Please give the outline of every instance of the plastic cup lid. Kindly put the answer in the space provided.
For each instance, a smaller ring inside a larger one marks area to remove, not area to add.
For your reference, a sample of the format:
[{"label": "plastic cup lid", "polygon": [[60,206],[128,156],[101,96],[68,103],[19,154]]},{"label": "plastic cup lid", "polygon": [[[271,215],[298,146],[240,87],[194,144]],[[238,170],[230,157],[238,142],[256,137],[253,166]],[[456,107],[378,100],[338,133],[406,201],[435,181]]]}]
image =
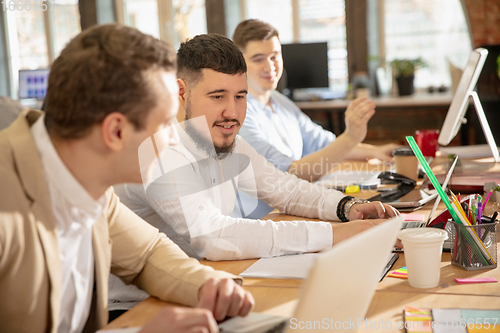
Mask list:
[{"label": "plastic cup lid", "polygon": [[433,228],[409,228],[411,229],[406,229],[399,231],[398,238],[404,242],[406,241],[422,243],[431,242],[439,242],[448,239],[448,233],[444,230]]}]

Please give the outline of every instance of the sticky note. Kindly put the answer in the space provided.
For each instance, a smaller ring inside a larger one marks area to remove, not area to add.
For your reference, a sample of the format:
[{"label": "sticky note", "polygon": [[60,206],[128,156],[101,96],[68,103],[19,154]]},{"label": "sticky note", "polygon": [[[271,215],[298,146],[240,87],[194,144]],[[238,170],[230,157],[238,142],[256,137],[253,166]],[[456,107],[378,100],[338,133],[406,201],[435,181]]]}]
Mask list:
[{"label": "sticky note", "polygon": [[403,267],[391,272],[386,276],[399,278],[403,279],[407,279],[408,277],[407,272],[407,268],[405,267]]},{"label": "sticky note", "polygon": [[411,333],[432,332],[432,328],[431,326],[433,318],[432,316],[431,309],[426,309],[414,308],[406,305],[404,312],[404,316],[406,332]]},{"label": "sticky note", "polygon": [[492,277],[485,277],[483,278],[455,278],[455,281],[459,284],[463,284],[482,283],[494,283],[499,281],[496,278]]}]

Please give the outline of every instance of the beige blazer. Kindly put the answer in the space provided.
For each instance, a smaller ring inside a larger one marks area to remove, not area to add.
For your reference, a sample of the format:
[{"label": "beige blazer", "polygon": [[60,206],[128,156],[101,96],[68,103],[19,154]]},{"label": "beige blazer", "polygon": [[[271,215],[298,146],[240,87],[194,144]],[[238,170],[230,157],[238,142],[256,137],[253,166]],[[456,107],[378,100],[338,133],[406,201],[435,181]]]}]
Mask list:
[{"label": "beige blazer", "polygon": [[[0,332],[56,332],[60,309],[61,287],[61,271],[54,217],[41,162],[29,128],[42,113],[35,110],[25,110],[10,127],[0,133]],[[108,201],[103,213],[93,227],[93,247],[95,259],[95,286],[93,308],[89,320],[94,330],[107,324],[108,280],[110,271],[128,283],[133,283],[150,294],[164,300],[192,306],[196,304],[198,289],[209,277],[234,278],[241,283],[241,279],[224,272],[216,271],[189,258],[171,241],[120,203],[113,190],[109,189],[106,194]]]}]

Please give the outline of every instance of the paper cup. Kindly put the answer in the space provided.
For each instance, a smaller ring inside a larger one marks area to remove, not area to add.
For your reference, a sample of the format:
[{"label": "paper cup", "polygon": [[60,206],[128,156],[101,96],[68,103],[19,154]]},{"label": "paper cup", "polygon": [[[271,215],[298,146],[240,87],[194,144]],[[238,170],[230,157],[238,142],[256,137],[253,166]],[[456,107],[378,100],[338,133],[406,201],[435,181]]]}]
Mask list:
[{"label": "paper cup", "polygon": [[432,288],[439,285],[441,261],[442,250],[444,241],[448,238],[448,233],[444,230],[433,228],[413,228],[400,231],[398,238],[402,241],[403,245],[408,276],[408,281],[411,286],[417,288]]}]

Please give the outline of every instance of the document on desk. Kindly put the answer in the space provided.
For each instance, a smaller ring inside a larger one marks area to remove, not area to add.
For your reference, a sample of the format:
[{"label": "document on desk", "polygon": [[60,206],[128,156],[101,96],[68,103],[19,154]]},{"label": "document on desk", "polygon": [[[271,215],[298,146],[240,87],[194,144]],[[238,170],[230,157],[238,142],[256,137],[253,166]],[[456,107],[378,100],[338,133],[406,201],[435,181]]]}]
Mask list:
[{"label": "document on desk", "polygon": [[239,276],[250,278],[264,278],[287,279],[305,279],[307,276],[315,261],[318,254],[314,253],[309,253],[307,254],[287,255],[285,256],[269,258],[261,258],[241,274]]},{"label": "document on desk", "polygon": [[339,170],[335,172],[326,175],[315,183],[326,187],[333,188],[340,190],[344,190],[347,186],[354,185],[358,185],[362,189],[373,189],[377,188],[380,183],[380,179],[376,177],[381,173],[379,172],[369,171],[347,170]]}]

